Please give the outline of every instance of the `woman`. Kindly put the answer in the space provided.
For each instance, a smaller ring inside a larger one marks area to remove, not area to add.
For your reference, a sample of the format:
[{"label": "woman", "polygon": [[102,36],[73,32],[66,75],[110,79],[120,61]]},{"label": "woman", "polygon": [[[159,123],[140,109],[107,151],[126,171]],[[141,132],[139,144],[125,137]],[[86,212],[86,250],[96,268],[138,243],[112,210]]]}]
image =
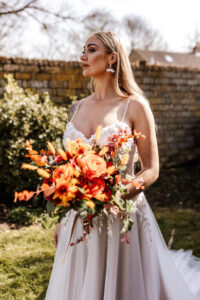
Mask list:
[{"label": "woman", "polygon": [[[98,220],[89,235],[87,240],[67,249],[69,238],[75,214],[74,210],[68,212],[57,227],[54,238],[55,238],[56,253],[53,267],[45,300],[161,300],[195,300],[200,299],[200,260],[193,256],[190,251],[176,250],[168,250],[155,218],[142,190],[137,190],[132,185],[128,184],[128,194],[121,195],[122,198],[132,199],[139,209],[134,213],[134,225],[130,232],[130,244],[120,242],[121,220],[118,218],[114,220],[110,218]],[[134,79],[129,60],[121,42],[119,35],[113,32],[98,32],[91,35],[86,42],[81,60],[83,65],[83,76],[92,78],[92,94],[88,97],[74,103],[70,108],[69,119],[63,139],[65,150],[67,138],[73,139],[80,138],[84,141],[89,143],[94,139],[97,125],[103,125],[99,140],[100,144],[106,143],[108,137],[114,133],[120,128],[127,128],[131,131],[135,129],[145,135],[146,139],[138,138],[136,143],[132,138],[131,152],[126,173],[133,175],[139,180],[143,178],[145,188],[154,183],[159,175],[159,157],[156,136],[156,127],[153,115],[148,101]],[[78,218],[72,237],[75,242],[82,234],[82,227],[81,222]],[[140,157],[142,167],[140,172],[134,175],[134,164],[137,150]]]}]

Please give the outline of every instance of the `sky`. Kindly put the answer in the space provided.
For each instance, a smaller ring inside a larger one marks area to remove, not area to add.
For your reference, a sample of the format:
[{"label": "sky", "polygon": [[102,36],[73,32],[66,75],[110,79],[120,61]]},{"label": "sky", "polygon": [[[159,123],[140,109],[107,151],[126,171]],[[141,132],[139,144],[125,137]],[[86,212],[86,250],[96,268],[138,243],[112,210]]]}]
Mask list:
[{"label": "sky", "polygon": [[75,0],[73,3],[82,11],[95,7],[106,7],[112,10],[113,14],[120,19],[127,14],[137,14],[146,19],[151,24],[153,28],[158,29],[163,36],[167,42],[171,51],[185,52],[187,43],[188,43],[187,36],[192,35],[196,27],[200,30],[200,0],[139,0],[103,0],[99,1],[89,0],[83,1]]},{"label": "sky", "polygon": [[[66,4],[71,6],[76,15],[85,15],[94,9],[100,9],[108,11],[120,21],[125,15],[138,15],[145,19],[152,28],[158,30],[163,37],[163,40],[167,42],[168,46],[168,51],[181,52],[189,52],[187,47],[189,43],[188,37],[191,37],[194,33],[196,27],[200,33],[200,0],[141,0],[72,0],[74,1],[66,0],[39,0],[48,8],[54,9],[56,11],[59,6],[63,4]],[[37,23],[31,19],[31,22],[24,32],[22,47],[26,50],[26,58],[39,58],[39,54],[32,46],[34,42],[40,47],[44,48],[48,45],[45,36],[41,32]],[[125,35],[120,37],[124,43],[125,47],[129,48],[129,38]]]}]

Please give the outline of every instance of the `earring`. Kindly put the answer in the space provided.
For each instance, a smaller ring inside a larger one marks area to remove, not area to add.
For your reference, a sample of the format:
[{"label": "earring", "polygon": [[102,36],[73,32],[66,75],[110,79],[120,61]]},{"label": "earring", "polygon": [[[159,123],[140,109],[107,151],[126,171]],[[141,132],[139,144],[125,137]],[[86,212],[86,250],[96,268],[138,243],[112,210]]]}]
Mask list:
[{"label": "earring", "polygon": [[106,71],[109,72],[114,73],[115,71],[115,70],[111,68],[111,64],[110,63],[110,68],[107,68]]}]

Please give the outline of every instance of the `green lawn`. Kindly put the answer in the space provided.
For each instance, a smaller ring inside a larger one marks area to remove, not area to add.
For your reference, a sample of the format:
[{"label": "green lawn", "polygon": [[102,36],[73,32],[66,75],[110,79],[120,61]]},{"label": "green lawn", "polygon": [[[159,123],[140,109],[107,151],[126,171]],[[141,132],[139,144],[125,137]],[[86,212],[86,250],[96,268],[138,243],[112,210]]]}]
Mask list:
[{"label": "green lawn", "polygon": [[38,226],[31,226],[27,227],[23,227],[17,230],[11,230],[7,232],[5,231],[0,234],[0,299],[3,300],[21,300],[25,299],[29,300],[34,299],[39,299],[43,300],[48,283],[52,266],[55,249],[53,242],[53,238],[54,228],[48,229],[44,229]]},{"label": "green lawn", "polygon": [[[25,300],[38,299],[43,300],[44,298],[50,275],[52,267],[55,250],[53,242],[53,236],[55,228],[55,224],[51,229],[44,229],[38,225],[33,225],[26,227],[22,227],[17,230],[13,230],[4,231],[0,233],[0,300]],[[155,208],[154,212],[166,242],[168,243],[171,231],[175,227],[175,232],[174,241],[172,245],[174,249],[184,248],[185,250],[192,249],[194,254],[200,257],[200,213],[189,209],[179,209],[171,210],[168,208]]]}]

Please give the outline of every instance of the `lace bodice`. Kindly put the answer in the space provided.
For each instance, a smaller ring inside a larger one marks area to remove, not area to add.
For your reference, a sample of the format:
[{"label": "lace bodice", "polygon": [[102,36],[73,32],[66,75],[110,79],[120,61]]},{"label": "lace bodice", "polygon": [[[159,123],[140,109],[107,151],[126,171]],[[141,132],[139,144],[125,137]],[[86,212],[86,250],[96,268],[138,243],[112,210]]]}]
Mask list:
[{"label": "lace bodice", "polygon": [[[132,130],[129,125],[124,122],[124,118],[128,107],[129,101],[131,96],[129,96],[126,105],[123,116],[121,121],[119,121],[119,120],[112,124],[105,127],[101,130],[99,139],[97,143],[101,146],[108,144],[108,137],[110,137],[114,134],[118,133],[118,128],[122,128],[120,129],[125,130],[130,134],[132,134]],[[127,153],[127,149],[130,149],[129,154],[129,159],[126,170],[124,171],[124,175],[127,174],[134,176],[134,162],[138,160],[138,155],[137,146],[136,142],[134,138],[129,138],[127,142],[122,145],[120,149],[117,150],[119,158],[122,158],[123,154]],[[71,119],[72,120],[67,123],[63,138],[63,145],[66,151],[66,145],[67,139],[74,140],[80,138],[85,142],[91,144],[95,137],[95,134],[93,134],[88,138],[79,130],[75,127],[72,121],[79,108],[80,104],[87,98],[83,98],[79,103],[75,112]],[[123,173],[122,176],[123,178]]]}]

